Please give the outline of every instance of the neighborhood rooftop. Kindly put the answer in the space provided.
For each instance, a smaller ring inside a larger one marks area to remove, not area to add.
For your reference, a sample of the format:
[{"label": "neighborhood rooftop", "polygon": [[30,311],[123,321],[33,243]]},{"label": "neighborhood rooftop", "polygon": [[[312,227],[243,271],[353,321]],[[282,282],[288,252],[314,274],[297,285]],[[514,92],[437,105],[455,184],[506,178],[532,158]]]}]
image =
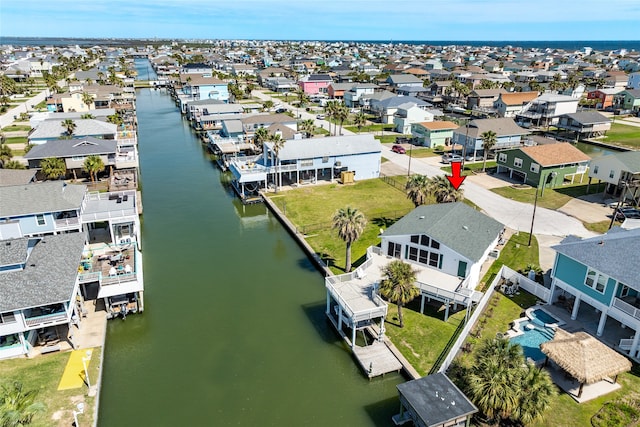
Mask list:
[{"label": "neighborhood rooftop", "polygon": [[0,218],[14,217],[23,215],[65,211],[78,209],[81,205],[84,198],[87,186],[83,185],[66,184],[64,181],[51,181],[47,182],[24,185],[0,187],[0,200],[5,201],[11,201],[11,203],[0,203]]},{"label": "neighborhood rooftop", "polygon": [[540,165],[544,167],[570,163],[588,162],[591,158],[570,144],[565,142],[561,143],[549,144],[522,147],[519,149]]},{"label": "neighborhood rooftop", "polygon": [[[382,152],[382,144],[371,135],[361,134],[362,135],[326,137],[319,139],[289,140],[284,146],[279,153],[279,160],[290,160],[310,158],[339,156],[359,153],[378,152]],[[271,143],[267,141],[265,145],[271,147]]]}]

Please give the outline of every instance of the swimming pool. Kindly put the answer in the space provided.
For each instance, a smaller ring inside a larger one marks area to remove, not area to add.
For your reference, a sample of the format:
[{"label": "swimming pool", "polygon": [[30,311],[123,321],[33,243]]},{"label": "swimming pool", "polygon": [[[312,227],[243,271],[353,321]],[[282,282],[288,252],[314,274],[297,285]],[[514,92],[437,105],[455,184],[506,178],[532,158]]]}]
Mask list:
[{"label": "swimming pool", "polygon": [[555,333],[553,329],[540,326],[527,320],[519,322],[519,328],[523,333],[510,339],[510,343],[514,344],[518,344],[522,347],[525,358],[530,358],[537,362],[544,360],[545,356],[540,349],[540,345],[545,342],[550,341],[553,337]]},{"label": "swimming pool", "polygon": [[530,321],[535,324],[543,327],[552,325],[556,327],[565,323],[556,318],[543,309],[532,307],[526,310],[526,314]]}]

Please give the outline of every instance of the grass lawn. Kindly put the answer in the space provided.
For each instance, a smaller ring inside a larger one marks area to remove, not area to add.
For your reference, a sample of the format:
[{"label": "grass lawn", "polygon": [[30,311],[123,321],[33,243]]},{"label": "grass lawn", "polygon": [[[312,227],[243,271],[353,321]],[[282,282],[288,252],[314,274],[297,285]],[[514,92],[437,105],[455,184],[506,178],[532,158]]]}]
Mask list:
[{"label": "grass lawn", "polygon": [[329,131],[328,130],[321,127],[315,127],[314,130],[314,135],[329,135]]},{"label": "grass lawn", "polygon": [[460,322],[464,320],[465,311],[460,311],[449,316],[448,322],[444,321],[444,310],[439,310],[438,306],[425,303],[425,314],[419,314],[420,298],[418,297],[407,306],[403,308],[404,328],[398,327],[397,314],[397,308],[395,304],[389,303],[387,318],[385,323],[386,333],[393,343],[417,371],[422,375],[427,375],[434,364],[453,336]]},{"label": "grass lawn", "polygon": [[[591,231],[602,234],[606,233],[609,230],[610,220],[607,220],[598,222],[594,223],[592,223],[582,222],[585,227],[585,228]],[[614,225],[616,225],[615,222]]]},{"label": "grass lawn", "polygon": [[[538,201],[538,206],[550,209],[556,210],[563,206],[573,198],[586,195],[587,184],[583,183],[577,183],[554,189],[546,188],[543,195],[539,194]],[[504,197],[518,201],[533,204],[535,199],[535,195],[536,189],[532,187],[530,188],[514,188],[510,186],[496,188],[490,190]]]},{"label": "grass lawn", "polygon": [[1,129],[3,132],[22,131],[30,131],[31,129],[31,127],[27,125],[11,125]]},{"label": "grass lawn", "polygon": [[[93,410],[96,397],[87,397],[87,387],[58,391],[57,387],[71,353],[67,352],[39,356],[32,359],[20,358],[0,361],[0,385],[9,385],[15,380],[21,381],[25,390],[39,390],[37,400],[45,404],[46,408],[45,412],[38,414],[30,425],[34,427],[46,427],[54,425],[73,425],[73,411],[76,407],[76,403],[85,402],[85,412],[77,417],[80,425],[91,425],[94,418]],[[94,348],[89,368],[89,378],[94,384],[97,380],[100,361],[100,348]]]},{"label": "grass lawn", "polygon": [[495,276],[503,265],[505,265],[516,271],[524,269],[529,265],[539,266],[539,249],[537,239],[533,235],[531,239],[531,246],[528,246],[529,238],[530,234],[525,232],[520,232],[513,235],[501,250],[500,255],[488,270],[483,277],[479,286],[479,290],[483,291],[493,280]]},{"label": "grass lawn", "polygon": [[27,144],[28,142],[28,138],[26,137],[9,137],[5,138],[5,143],[8,144]]},{"label": "grass lawn", "polygon": [[367,246],[379,244],[378,234],[381,228],[385,228],[414,208],[413,203],[407,198],[405,193],[386,183],[381,179],[370,179],[346,186],[337,183],[296,189],[269,195],[273,202],[286,214],[288,218],[302,233],[307,235],[306,240],[323,259],[328,261],[331,269],[338,274],[342,274],[345,264],[345,244],[331,227],[332,215],[340,208],[350,206],[363,212],[368,220],[368,224],[359,240],[352,245],[352,259],[354,263],[365,255]]},{"label": "grass lawn", "polygon": [[378,140],[382,143],[386,143],[389,144],[394,143],[396,142],[396,138],[401,137],[399,138],[407,137],[407,135],[397,134],[393,134],[389,135],[385,135],[383,136],[379,135],[375,135],[374,138]]},{"label": "grass lawn", "polygon": [[[473,163],[465,162],[463,171],[462,172],[462,176],[472,175],[474,171],[482,171],[483,167],[483,162],[477,162]],[[486,169],[493,168],[491,167],[496,167],[497,163],[494,161],[487,161],[486,165]],[[450,174],[451,172],[451,166],[445,166],[440,169]]]},{"label": "grass lawn", "polygon": [[598,139],[601,141],[609,144],[626,147],[634,149],[640,149],[640,127],[631,126],[617,123],[614,122],[604,138]]},{"label": "grass lawn", "polygon": [[410,151],[412,157],[419,158],[436,157],[440,155],[440,154],[435,153],[433,149],[432,148],[422,147],[411,147],[409,151]]},{"label": "grass lawn", "polygon": [[[379,124],[369,124],[361,127],[360,132],[382,132],[383,125]],[[396,125],[392,124],[384,124],[384,130],[387,131],[392,131]],[[358,128],[355,126],[344,126],[344,128],[350,131],[358,133]]]}]

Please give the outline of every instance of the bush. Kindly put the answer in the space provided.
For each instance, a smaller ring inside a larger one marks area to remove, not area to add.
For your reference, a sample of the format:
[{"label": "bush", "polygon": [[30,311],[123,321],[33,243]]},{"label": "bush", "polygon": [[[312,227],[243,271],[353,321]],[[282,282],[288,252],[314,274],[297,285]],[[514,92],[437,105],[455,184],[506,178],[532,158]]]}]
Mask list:
[{"label": "bush", "polygon": [[625,427],[633,425],[636,421],[640,420],[640,399],[636,398],[622,398],[604,404],[602,408],[592,417],[591,421],[592,427]]}]

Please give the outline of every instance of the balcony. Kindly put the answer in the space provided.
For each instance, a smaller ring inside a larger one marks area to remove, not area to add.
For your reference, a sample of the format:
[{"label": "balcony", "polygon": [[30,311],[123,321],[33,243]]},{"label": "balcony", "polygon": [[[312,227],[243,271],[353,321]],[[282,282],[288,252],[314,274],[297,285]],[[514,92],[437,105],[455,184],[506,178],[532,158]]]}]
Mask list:
[{"label": "balcony", "polygon": [[636,307],[636,305],[640,305],[634,297],[634,304],[627,302],[622,299],[618,298],[614,298],[612,306],[613,309],[617,310],[634,319],[638,322],[640,322],[640,308]]},{"label": "balcony", "polygon": [[66,323],[68,320],[68,315],[63,304],[54,304],[56,305],[35,308],[25,311],[24,315],[25,317],[25,325],[30,328],[36,328],[50,326],[56,324]]}]

